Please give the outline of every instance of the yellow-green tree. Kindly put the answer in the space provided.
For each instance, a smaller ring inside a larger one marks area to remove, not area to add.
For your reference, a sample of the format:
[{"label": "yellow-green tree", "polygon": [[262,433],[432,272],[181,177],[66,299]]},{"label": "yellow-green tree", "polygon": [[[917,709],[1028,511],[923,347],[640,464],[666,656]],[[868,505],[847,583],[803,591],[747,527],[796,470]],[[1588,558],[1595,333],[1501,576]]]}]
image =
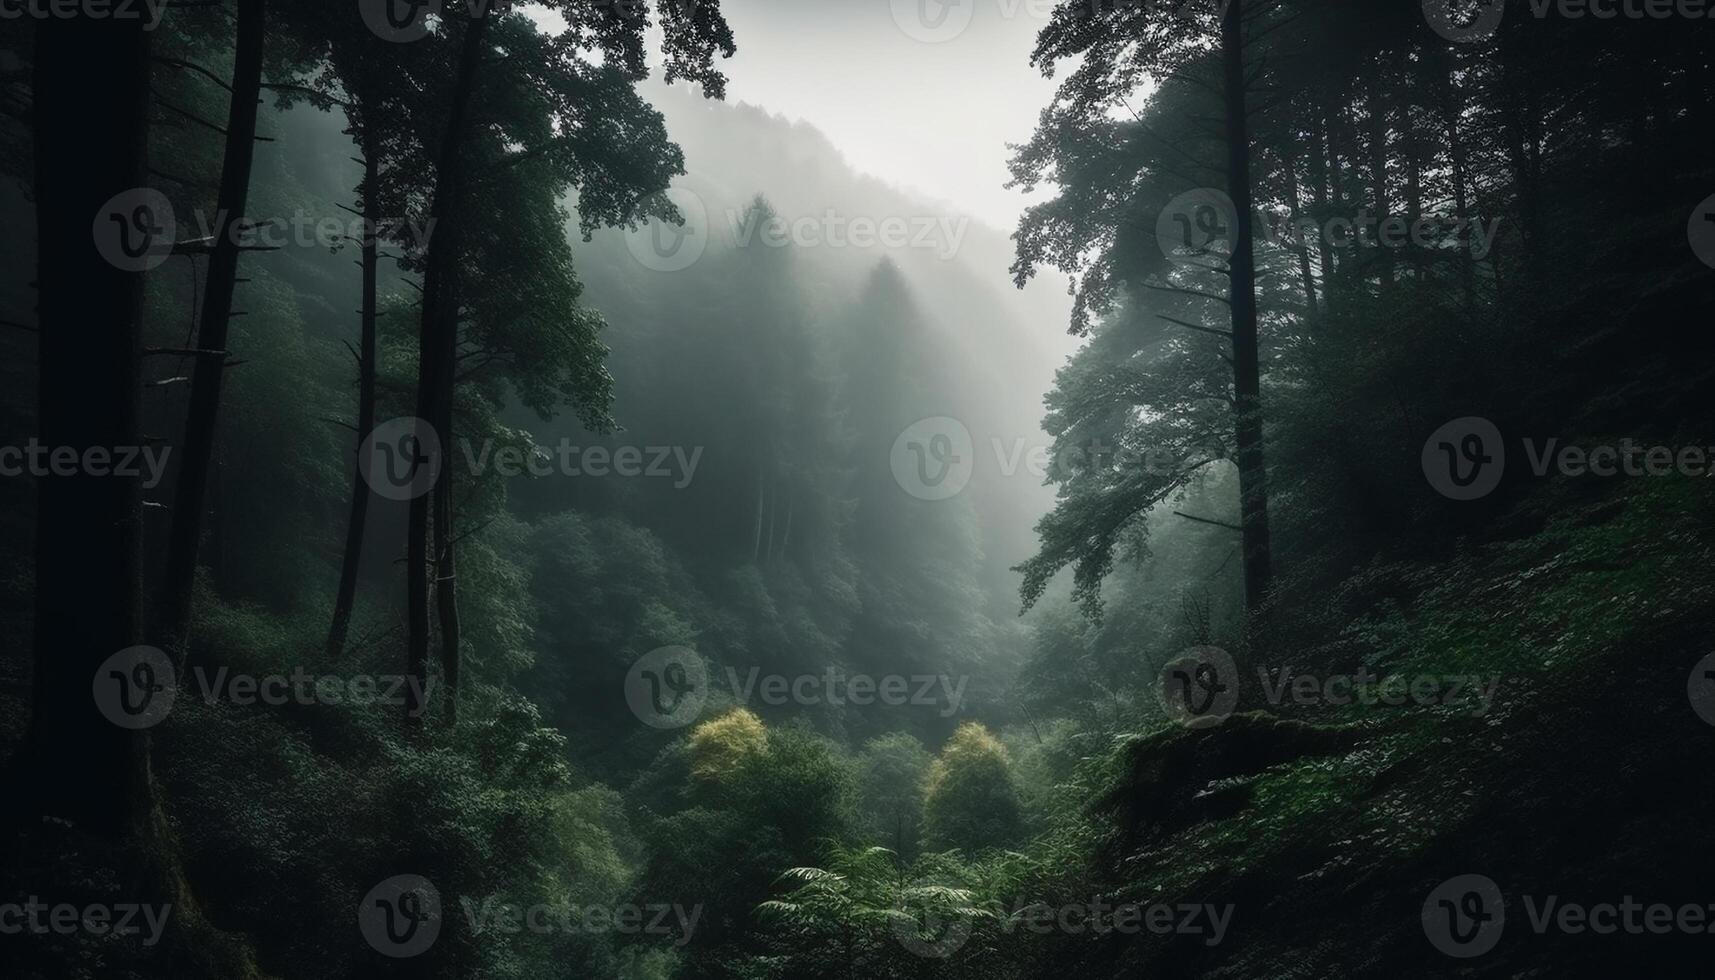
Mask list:
[{"label": "yellow-green tree", "polygon": [[768,746],[768,733],[760,718],[749,710],[738,708],[698,725],[689,738],[690,771],[694,780],[720,782],[733,774],[750,758],[766,753]]},{"label": "yellow-green tree", "polygon": [[984,725],[967,721],[959,726],[929,770],[925,798],[925,824],[926,846],[931,849],[959,848],[973,850],[1003,847],[1016,843],[1024,831],[1020,800],[1005,747]]}]

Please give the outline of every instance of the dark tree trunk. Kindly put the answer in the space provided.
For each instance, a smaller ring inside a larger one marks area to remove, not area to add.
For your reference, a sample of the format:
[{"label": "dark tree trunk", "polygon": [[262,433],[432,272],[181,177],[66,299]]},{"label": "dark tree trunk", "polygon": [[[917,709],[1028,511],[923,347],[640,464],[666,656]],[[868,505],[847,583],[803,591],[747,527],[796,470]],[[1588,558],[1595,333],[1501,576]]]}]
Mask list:
[{"label": "dark tree trunk", "polygon": [[1523,277],[1527,284],[1538,284],[1542,279],[1541,248],[1537,247],[1542,238],[1541,215],[1541,118],[1540,99],[1529,67],[1524,61],[1515,32],[1502,32],[1500,46],[1504,137],[1518,209]]},{"label": "dark tree trunk", "polygon": [[1246,101],[1242,0],[1231,0],[1224,18],[1221,33],[1228,160],[1228,192],[1237,211],[1232,249],[1230,298],[1235,389],[1235,432],[1240,482],[1242,529],[1247,610],[1256,611],[1266,597],[1270,580],[1270,548],[1260,378],[1249,144]]},{"label": "dark tree trunk", "polygon": [[[254,152],[263,56],[265,0],[238,0],[236,55],[215,229],[197,338],[198,350],[221,351],[226,349],[240,248],[235,230],[243,227]],[[158,632],[178,665],[184,663],[210,468],[213,457],[225,363],[220,356],[195,357],[178,480],[175,493]]]},{"label": "dark tree trunk", "polygon": [[1468,154],[1461,125],[1464,109],[1463,96],[1456,77],[1457,63],[1450,61],[1447,75],[1444,82],[1444,112],[1447,131],[1456,215],[1461,225],[1460,241],[1461,253],[1457,259],[1465,304],[1468,311],[1475,308],[1475,261],[1470,251],[1471,243],[1470,231],[1466,223],[1469,219]]},{"label": "dark tree trunk", "polygon": [[[456,274],[460,248],[459,221],[461,205],[463,142],[468,126],[469,107],[487,23],[486,13],[478,11],[469,20],[446,123],[437,157],[437,178],[429,215],[438,231],[427,252],[423,295],[416,416],[432,427],[441,443],[443,463],[452,457],[452,383],[455,376],[458,316]],[[421,685],[427,677],[430,636],[429,538],[431,507],[450,506],[450,497],[443,497],[450,476],[445,465],[440,465],[432,493],[416,495],[410,502],[407,554],[408,625],[407,670]],[[455,624],[450,646],[442,645],[443,664],[458,661],[456,608],[444,599],[439,609],[444,629],[450,610]],[[410,696],[406,705],[407,725],[422,726],[426,707]],[[435,556],[450,572],[453,547],[449,533],[438,540],[444,555]],[[450,578],[442,586],[443,595],[453,588]],[[450,510],[446,524],[450,532]]]},{"label": "dark tree trunk", "polygon": [[[1405,197],[1406,221],[1416,223],[1422,216],[1422,161],[1420,156],[1421,144],[1413,133],[1405,146],[1406,184]],[[1410,246],[1411,263],[1414,280],[1421,282],[1424,274],[1423,254],[1413,242]]]},{"label": "dark tree trunk", "polygon": [[[379,219],[379,147],[373,122],[365,116],[362,102],[356,118],[365,168],[359,204],[366,224],[361,250],[361,296],[359,364],[359,395],[356,438],[359,449],[375,427],[376,370],[377,278],[379,255],[376,223]],[[359,468],[354,466],[349,514],[341,567],[341,575],[326,650],[331,658],[343,653],[355,599],[371,491]]]},{"label": "dark tree trunk", "polygon": [[[461,642],[461,627],[457,603],[457,573],[451,474],[445,471],[435,492],[434,535],[437,550],[435,595],[440,632],[444,696],[446,707],[444,719],[449,726],[456,725],[458,693],[462,665]],[[447,425],[450,432],[450,412]]]},{"label": "dark tree trunk", "polygon": [[[1318,313],[1317,293],[1309,257],[1308,244],[1293,231],[1296,255],[1299,263],[1301,279],[1307,302],[1307,318],[1314,318]],[[1280,153],[1291,206],[1290,220],[1296,222],[1302,215],[1303,209],[1293,155],[1289,147]]]},{"label": "dark tree trunk", "polygon": [[[38,436],[43,445],[84,450],[140,446],[139,421],[142,273],[122,271],[92,248],[91,224],[110,220],[126,227],[139,215],[134,201],[101,213],[109,199],[144,186],[149,83],[147,35],[136,20],[44,19],[37,28],[34,67],[34,146],[39,302]],[[120,837],[137,826],[151,806],[146,735],[109,722],[90,695],[100,664],[141,640],[142,509],[139,477],[81,473],[37,476],[32,711],[25,740],[15,761],[28,789],[18,797],[21,808],[72,822],[85,830]]]},{"label": "dark tree trunk", "polygon": [[1370,161],[1371,190],[1375,212],[1378,241],[1372,250],[1373,260],[1377,264],[1381,291],[1384,295],[1390,292],[1394,279],[1393,256],[1379,244],[1380,229],[1389,217],[1388,169],[1389,155],[1387,106],[1383,89],[1384,83],[1379,74],[1372,84],[1368,104],[1368,146]]},{"label": "dark tree trunk", "polygon": [[1318,235],[1318,254],[1322,284],[1322,303],[1331,313],[1334,305],[1332,281],[1335,269],[1334,255],[1329,236],[1324,230],[1329,219],[1328,155],[1332,151],[1327,136],[1328,127],[1324,116],[1311,132],[1312,145],[1308,154],[1311,188]]}]

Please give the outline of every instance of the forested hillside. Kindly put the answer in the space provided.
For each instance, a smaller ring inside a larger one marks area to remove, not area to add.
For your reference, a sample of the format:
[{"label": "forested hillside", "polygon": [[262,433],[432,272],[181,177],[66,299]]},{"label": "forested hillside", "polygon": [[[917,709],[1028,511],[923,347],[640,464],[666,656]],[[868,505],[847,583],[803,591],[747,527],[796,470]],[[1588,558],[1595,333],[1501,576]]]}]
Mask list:
[{"label": "forested hillside", "polygon": [[[773,110],[744,29],[772,15],[757,1],[499,4],[230,0],[0,17],[0,574],[1,967],[17,978],[597,978],[601,980],[1698,975],[1715,925],[1715,865],[1700,844],[1715,798],[1695,759],[1715,747],[1715,342],[1715,201],[1708,22],[1682,5],[1244,0],[1171,3],[899,4],[802,40],[850,75],[830,119],[925,49],[976,60],[1027,28],[1033,54],[1008,66],[1052,85],[1021,139],[969,150],[1008,161],[1015,228],[851,162],[850,136]],[[999,98],[977,86],[923,98],[972,128]],[[925,110],[876,100],[866,111],[906,126]]]}]

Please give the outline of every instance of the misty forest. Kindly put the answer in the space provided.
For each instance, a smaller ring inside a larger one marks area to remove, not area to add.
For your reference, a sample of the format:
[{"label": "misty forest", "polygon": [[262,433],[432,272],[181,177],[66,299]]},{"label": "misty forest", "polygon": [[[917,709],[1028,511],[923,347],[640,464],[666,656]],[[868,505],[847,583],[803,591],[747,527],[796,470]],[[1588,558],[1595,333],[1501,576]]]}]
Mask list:
[{"label": "misty forest", "polygon": [[1700,976],[1715,949],[1715,785],[1698,760],[1715,750],[1715,180],[1715,3],[1671,0],[0,0],[0,975],[9,978],[656,980]]}]

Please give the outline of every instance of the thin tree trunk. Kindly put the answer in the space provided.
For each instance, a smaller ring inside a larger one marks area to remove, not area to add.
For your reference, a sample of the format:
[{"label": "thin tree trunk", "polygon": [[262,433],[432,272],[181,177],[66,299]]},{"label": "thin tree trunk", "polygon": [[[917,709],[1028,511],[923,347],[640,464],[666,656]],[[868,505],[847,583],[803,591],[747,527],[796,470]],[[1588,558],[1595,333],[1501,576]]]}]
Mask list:
[{"label": "thin tree trunk", "polygon": [[1391,255],[1380,246],[1379,236],[1382,225],[1388,220],[1390,206],[1388,190],[1388,161],[1389,157],[1387,107],[1382,87],[1383,83],[1379,76],[1372,83],[1369,100],[1368,127],[1371,179],[1371,191],[1374,202],[1378,240],[1372,252],[1379,267],[1379,278],[1382,295],[1389,293],[1394,281],[1394,263]]},{"label": "thin tree trunk", "polygon": [[1265,599],[1270,583],[1270,548],[1260,383],[1249,143],[1246,100],[1243,28],[1244,0],[1231,0],[1224,18],[1221,32],[1228,153],[1228,191],[1236,211],[1230,294],[1235,391],[1235,427],[1240,485],[1247,609],[1255,613]]},{"label": "thin tree trunk", "polygon": [[[1317,294],[1309,257],[1308,246],[1301,237],[1294,234],[1295,248],[1299,264],[1302,283],[1307,303],[1307,317],[1314,318],[1318,311]],[[1302,206],[1294,161],[1290,150],[1282,150],[1281,158],[1292,208],[1292,220],[1297,221],[1302,212]]]},{"label": "thin tree trunk", "polygon": [[1474,309],[1475,295],[1475,261],[1470,250],[1468,164],[1461,123],[1463,114],[1463,97],[1456,78],[1457,62],[1450,64],[1445,84],[1445,99],[1444,108],[1448,137],[1456,215],[1460,222],[1460,240],[1461,248],[1458,262],[1464,299],[1468,311]]},{"label": "thin tree trunk", "polygon": [[761,542],[764,507],[764,492],[762,471],[760,467],[757,482],[757,505],[754,523],[753,540],[753,564],[759,563],[761,559]]},{"label": "thin tree trunk", "polygon": [[771,563],[775,555],[775,540],[776,518],[778,510],[778,485],[777,480],[770,479],[766,484],[768,490],[767,521],[767,545],[764,559],[765,563]]},{"label": "thin tree trunk", "polygon": [[1325,116],[1312,133],[1313,144],[1309,155],[1310,177],[1318,234],[1318,253],[1322,282],[1322,303],[1332,313],[1334,306],[1332,282],[1335,270],[1335,261],[1331,243],[1325,230],[1328,217],[1329,192],[1328,185],[1328,162],[1326,154],[1331,151],[1327,136],[1327,124]]},{"label": "thin tree trunk", "polygon": [[[221,180],[218,197],[215,232],[197,338],[198,350],[226,350],[240,250],[237,231],[243,224],[253,160],[263,57],[265,0],[238,0],[236,53]],[[221,357],[196,357],[195,361],[169,541],[160,633],[176,663],[184,664],[210,467],[212,461],[225,363]]]},{"label": "thin tree trunk", "polygon": [[[1406,219],[1412,226],[1422,217],[1422,162],[1419,154],[1421,145],[1414,135],[1406,148],[1407,179],[1405,196],[1406,200]],[[1423,255],[1413,242],[1410,253],[1414,280],[1421,282],[1424,275]]]},{"label": "thin tree trunk", "polygon": [[[38,439],[45,445],[84,451],[138,447],[143,274],[109,264],[91,245],[91,218],[120,224],[126,235],[163,217],[124,200],[104,215],[109,200],[145,185],[149,79],[147,34],[136,20],[44,19],[36,29],[33,126],[39,293]],[[37,477],[32,705],[26,737],[13,761],[27,788],[16,801],[35,816],[67,820],[83,830],[118,837],[137,830],[152,806],[146,735],[109,721],[90,694],[102,663],[142,640],[142,506],[138,476],[77,474]]]},{"label": "thin tree trunk", "polygon": [[[443,461],[450,458],[451,380],[454,376],[458,321],[456,277],[459,250],[458,218],[461,205],[463,142],[468,126],[469,109],[488,19],[485,10],[479,10],[467,22],[463,49],[437,161],[437,178],[429,215],[438,230],[428,249],[424,280],[416,416],[431,426],[441,443]],[[438,468],[433,493],[416,495],[410,502],[407,553],[408,624],[407,671],[418,683],[406,704],[407,725],[422,726],[426,708],[414,694],[427,681],[430,621],[429,545],[430,509],[449,475],[444,464]],[[458,655],[457,648],[442,647],[443,662]],[[451,555],[451,538],[443,539],[443,550]]]},{"label": "thin tree trunk", "polygon": [[1500,46],[1504,137],[1513,179],[1519,216],[1521,264],[1524,282],[1538,285],[1542,278],[1542,250],[1536,246],[1541,239],[1540,178],[1540,109],[1534,81],[1526,68],[1519,64],[1513,32],[1502,32]]},{"label": "thin tree trunk", "polygon": [[[357,122],[365,169],[360,195],[360,207],[365,225],[360,261],[362,282],[359,363],[359,395],[356,439],[360,449],[375,426],[378,243],[377,228],[379,201],[379,148],[374,125],[359,109]],[[370,496],[370,491],[359,467],[354,467],[349,515],[341,567],[341,576],[325,652],[335,658],[343,652],[355,599]]]},{"label": "thin tree trunk", "polygon": [[[456,725],[458,714],[457,703],[462,664],[461,627],[457,603],[457,578],[451,472],[443,472],[435,494],[434,534],[437,549],[435,594],[441,641],[441,658],[445,706],[444,720],[449,727]],[[451,411],[443,413],[449,432]]]}]

